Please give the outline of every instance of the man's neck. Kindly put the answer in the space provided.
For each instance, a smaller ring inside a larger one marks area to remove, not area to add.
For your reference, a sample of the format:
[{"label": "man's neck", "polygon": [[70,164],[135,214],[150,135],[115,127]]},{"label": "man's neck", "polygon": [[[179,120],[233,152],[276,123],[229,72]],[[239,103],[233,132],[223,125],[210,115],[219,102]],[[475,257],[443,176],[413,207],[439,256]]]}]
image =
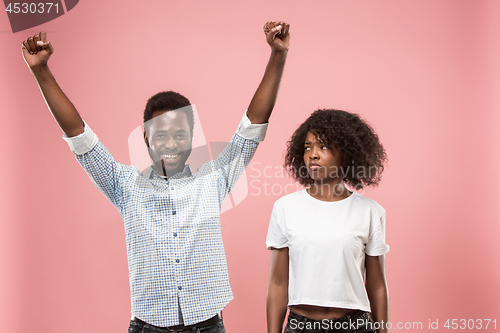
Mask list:
[{"label": "man's neck", "polygon": [[182,168],[179,168],[173,171],[166,172],[168,171],[162,166],[158,167],[158,165],[152,165],[152,168],[160,178],[165,179],[165,180],[179,173],[182,173],[186,167],[186,165],[183,165]]}]

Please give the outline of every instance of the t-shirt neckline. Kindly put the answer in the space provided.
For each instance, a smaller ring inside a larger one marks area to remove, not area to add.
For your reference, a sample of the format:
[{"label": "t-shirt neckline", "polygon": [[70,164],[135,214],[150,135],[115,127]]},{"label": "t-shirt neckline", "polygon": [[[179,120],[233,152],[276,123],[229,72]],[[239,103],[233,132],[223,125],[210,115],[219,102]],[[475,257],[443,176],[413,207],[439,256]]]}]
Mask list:
[{"label": "t-shirt neckline", "polygon": [[312,201],[316,203],[327,205],[337,205],[350,201],[352,197],[353,197],[358,194],[354,191],[352,191],[350,195],[346,198],[340,200],[334,201],[326,201],[320,200],[315,198],[307,192],[307,189],[305,189],[301,192],[308,198],[308,200]]}]

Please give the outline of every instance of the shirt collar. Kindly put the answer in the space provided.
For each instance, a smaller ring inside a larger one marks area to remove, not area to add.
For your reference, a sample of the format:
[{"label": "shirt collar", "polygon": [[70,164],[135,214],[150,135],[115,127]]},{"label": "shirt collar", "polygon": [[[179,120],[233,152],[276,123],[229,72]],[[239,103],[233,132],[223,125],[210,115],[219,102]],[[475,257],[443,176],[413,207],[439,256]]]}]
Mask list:
[{"label": "shirt collar", "polygon": [[[189,164],[187,165],[186,165],[182,172],[180,172],[168,178],[169,179],[178,179],[186,177],[190,177],[193,175],[192,170]],[[145,175],[148,179],[161,179],[166,180],[167,178],[162,177],[150,166],[147,171]]]}]

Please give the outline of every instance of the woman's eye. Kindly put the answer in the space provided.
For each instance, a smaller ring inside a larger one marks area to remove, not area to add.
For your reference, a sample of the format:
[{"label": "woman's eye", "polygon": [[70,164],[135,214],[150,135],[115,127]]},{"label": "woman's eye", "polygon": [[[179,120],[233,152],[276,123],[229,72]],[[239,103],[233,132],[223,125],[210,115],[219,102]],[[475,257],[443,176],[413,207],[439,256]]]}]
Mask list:
[{"label": "woman's eye", "polygon": [[304,149],[307,151],[308,150],[310,150],[310,147],[305,147]]},{"label": "woman's eye", "polygon": [[324,150],[329,148],[325,146],[322,146],[322,150],[323,148]]}]

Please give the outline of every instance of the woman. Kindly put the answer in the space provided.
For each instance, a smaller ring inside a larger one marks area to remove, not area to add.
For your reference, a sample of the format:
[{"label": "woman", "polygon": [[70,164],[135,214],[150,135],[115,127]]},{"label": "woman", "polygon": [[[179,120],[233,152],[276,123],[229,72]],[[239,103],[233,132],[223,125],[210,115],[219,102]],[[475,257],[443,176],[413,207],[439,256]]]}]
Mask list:
[{"label": "woman", "polygon": [[[267,299],[268,333],[281,333],[288,305],[290,311],[284,332],[386,332],[385,324],[388,319],[388,297],[384,269],[384,256],[390,248],[385,243],[385,211],[378,203],[355,192],[365,187],[378,185],[387,157],[384,149],[373,129],[362,120],[358,115],[338,110],[317,110],[297,129],[288,143],[285,165],[290,174],[307,189],[287,195],[276,201],[273,210],[266,243],[271,252],[271,268]],[[346,185],[356,191],[350,191]]]}]

